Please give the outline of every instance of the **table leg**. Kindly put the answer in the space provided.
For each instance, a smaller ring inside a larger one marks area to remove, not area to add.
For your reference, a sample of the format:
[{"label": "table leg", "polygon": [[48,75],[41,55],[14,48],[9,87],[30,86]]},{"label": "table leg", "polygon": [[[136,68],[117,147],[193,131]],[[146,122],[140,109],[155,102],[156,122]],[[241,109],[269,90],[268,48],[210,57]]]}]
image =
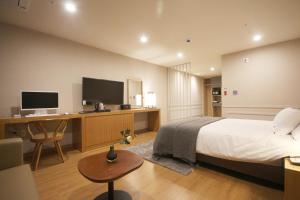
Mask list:
[{"label": "table leg", "polygon": [[112,181],[110,182],[108,182],[108,200],[113,200],[114,198],[114,182]]},{"label": "table leg", "polygon": [[132,200],[131,196],[126,192],[121,190],[114,190],[114,183],[115,182],[112,181],[108,182],[108,191],[95,198],[95,200]]}]

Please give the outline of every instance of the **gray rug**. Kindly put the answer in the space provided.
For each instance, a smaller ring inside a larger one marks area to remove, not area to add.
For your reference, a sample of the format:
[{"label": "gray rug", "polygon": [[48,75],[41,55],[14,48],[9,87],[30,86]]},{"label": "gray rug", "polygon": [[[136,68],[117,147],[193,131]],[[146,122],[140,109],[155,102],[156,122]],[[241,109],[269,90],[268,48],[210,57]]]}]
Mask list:
[{"label": "gray rug", "polygon": [[167,158],[163,157],[157,158],[152,155],[153,149],[153,140],[146,143],[141,144],[129,147],[129,148],[126,149],[141,156],[145,159],[149,161],[167,168],[177,172],[184,175],[187,175],[192,172],[193,168],[189,165],[179,160],[171,158]]}]

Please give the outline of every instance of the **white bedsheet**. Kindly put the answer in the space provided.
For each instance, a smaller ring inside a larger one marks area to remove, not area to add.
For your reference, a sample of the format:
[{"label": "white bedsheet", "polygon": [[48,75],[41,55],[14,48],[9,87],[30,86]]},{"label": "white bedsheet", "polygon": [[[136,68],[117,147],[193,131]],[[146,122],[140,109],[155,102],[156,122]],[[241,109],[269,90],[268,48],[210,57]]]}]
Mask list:
[{"label": "white bedsheet", "polygon": [[274,165],[280,165],[280,159],[287,156],[300,156],[300,142],[293,139],[291,135],[277,135],[273,134],[272,121],[237,119],[225,119],[209,124],[201,128],[197,137],[196,152],[219,158],[227,159],[231,160],[258,163],[262,163]]}]

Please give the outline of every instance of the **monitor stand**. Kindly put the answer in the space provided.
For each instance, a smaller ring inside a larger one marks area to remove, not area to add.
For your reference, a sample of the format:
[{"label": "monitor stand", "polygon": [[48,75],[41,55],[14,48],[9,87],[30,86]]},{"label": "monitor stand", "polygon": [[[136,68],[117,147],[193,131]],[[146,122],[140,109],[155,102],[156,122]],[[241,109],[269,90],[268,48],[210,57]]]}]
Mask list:
[{"label": "monitor stand", "polygon": [[43,115],[47,115],[48,113],[46,109],[42,109],[40,110],[36,110],[34,111],[34,115],[38,116],[41,115],[39,116]]}]

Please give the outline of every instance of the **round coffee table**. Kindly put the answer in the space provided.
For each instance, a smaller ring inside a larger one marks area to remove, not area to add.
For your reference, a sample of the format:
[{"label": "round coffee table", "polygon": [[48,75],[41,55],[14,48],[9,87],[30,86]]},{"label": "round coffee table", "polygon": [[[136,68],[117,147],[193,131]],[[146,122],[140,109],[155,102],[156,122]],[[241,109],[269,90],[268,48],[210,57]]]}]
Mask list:
[{"label": "round coffee table", "polygon": [[85,177],[91,181],[99,183],[108,183],[108,192],[106,192],[97,197],[96,196],[96,200],[132,200],[131,196],[127,192],[119,190],[114,190],[114,180],[118,179],[135,170],[142,166],[143,162],[143,158],[133,153],[126,150],[116,150],[118,157],[116,161],[112,163],[108,163],[106,160],[106,156],[107,152],[102,153],[89,156],[84,158],[79,161],[78,165],[78,169],[81,174]]}]

